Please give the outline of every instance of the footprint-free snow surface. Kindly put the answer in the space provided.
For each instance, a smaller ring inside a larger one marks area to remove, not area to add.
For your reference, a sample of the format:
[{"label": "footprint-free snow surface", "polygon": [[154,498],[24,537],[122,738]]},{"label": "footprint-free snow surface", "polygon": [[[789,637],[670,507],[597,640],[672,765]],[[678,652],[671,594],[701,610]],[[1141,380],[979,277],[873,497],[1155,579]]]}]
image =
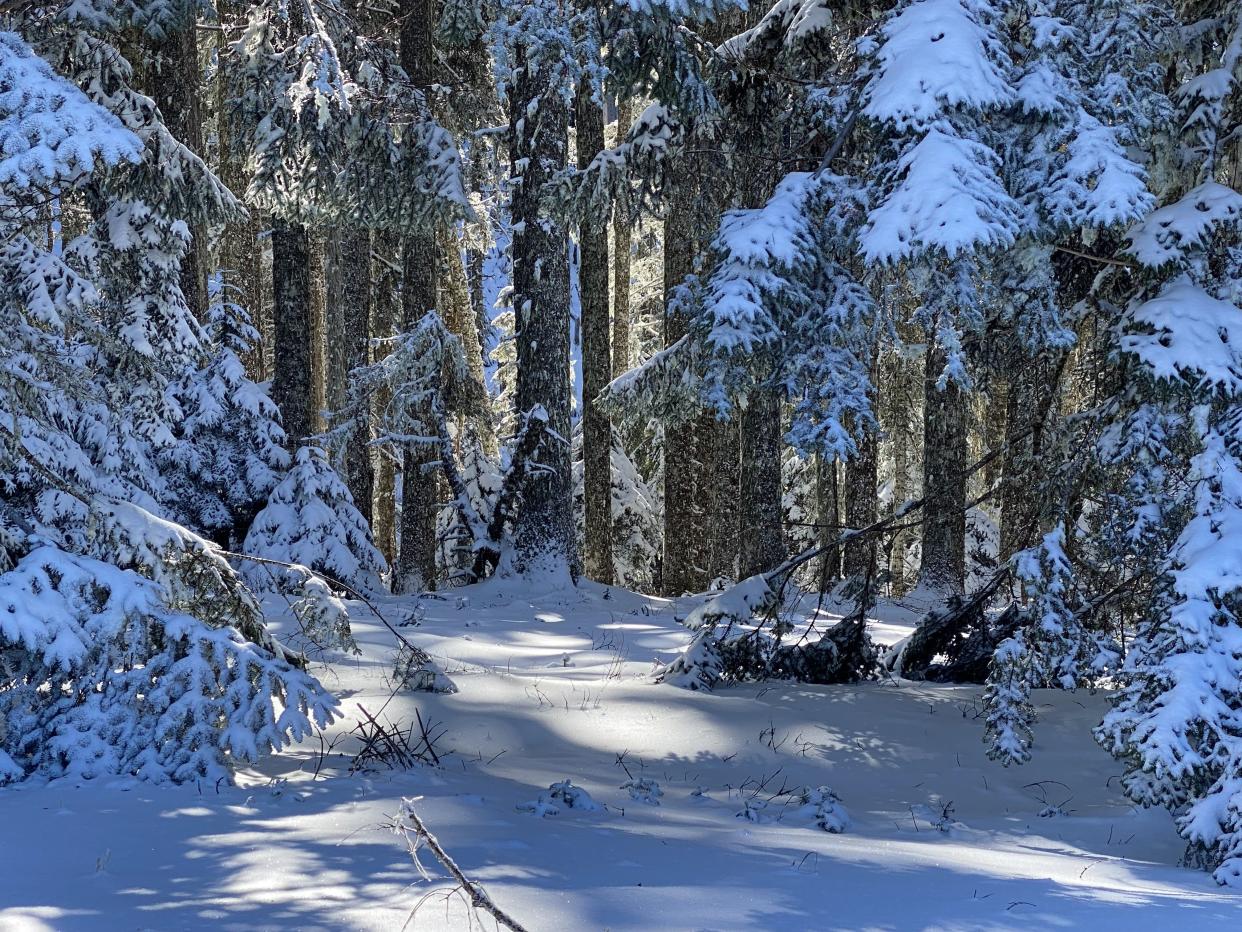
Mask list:
[{"label": "footprint-free snow surface", "polygon": [[[460,690],[455,695],[391,692],[394,635],[358,605],[354,625],[362,656],[335,655],[317,671],[342,700],[342,719],[325,734],[238,776],[237,785],[158,788],[143,784],[25,786],[0,792],[0,930],[385,930],[469,928],[472,912],[431,855],[420,854],[432,881],[423,880],[391,823],[406,797],[460,867],[529,930],[952,929],[1242,929],[1242,896],[1223,891],[1204,873],[1177,866],[1182,847],[1167,812],[1135,810],[1119,792],[1118,767],[1090,738],[1107,697],[1050,692],[1037,694],[1041,715],[1034,758],[1026,767],[1005,769],[985,759],[979,688],[890,682],[832,688],[773,682],[701,695],[651,683],[652,663],[672,658],[688,639],[675,617],[689,606],[592,586],[538,591],[500,580],[419,602],[420,624],[400,630],[439,659]],[[350,773],[360,706],[383,721],[409,726],[417,716],[439,732],[440,766]],[[414,615],[411,600],[389,599],[379,604],[392,621]],[[874,626],[881,639],[901,635],[901,618]]]}]

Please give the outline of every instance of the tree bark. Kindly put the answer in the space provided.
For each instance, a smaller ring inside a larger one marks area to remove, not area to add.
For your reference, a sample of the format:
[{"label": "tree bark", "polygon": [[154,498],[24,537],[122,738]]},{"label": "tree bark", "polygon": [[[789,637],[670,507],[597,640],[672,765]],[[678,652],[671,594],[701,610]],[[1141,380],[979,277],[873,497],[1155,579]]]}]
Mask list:
[{"label": "tree bark", "polygon": [[[400,257],[400,240],[392,234],[376,233],[371,243],[376,254],[372,266],[375,283],[374,293],[373,328],[378,335],[390,336],[398,329],[402,316],[398,301],[400,278],[391,259]],[[377,544],[390,566],[395,566],[397,557],[396,536],[396,505],[395,488],[397,457],[390,449],[380,449],[375,475],[374,494],[373,532]],[[381,390],[376,400],[377,409],[385,408],[390,399],[386,390]]]},{"label": "tree bark", "polygon": [[[200,79],[197,33],[197,4],[191,0],[176,0],[163,26],[166,35],[161,40],[149,40],[152,68],[146,83],[170,134],[197,155],[203,155]],[[180,285],[188,307],[200,322],[205,320],[208,305],[206,279],[209,261],[205,240],[205,232],[198,224],[190,226],[191,240],[180,262]]]},{"label": "tree bark", "polygon": [[274,373],[271,396],[279,409],[290,447],[294,449],[305,444],[306,438],[314,432],[314,416],[311,377],[312,340],[311,325],[311,284],[310,249],[305,226],[277,221],[272,228],[274,315]]},{"label": "tree bark", "polygon": [[[327,259],[328,295],[327,318],[327,405],[330,411],[338,411],[346,404],[350,371],[369,362],[371,299],[371,235],[367,230],[349,230],[330,242]],[[358,509],[370,524],[373,519],[374,477],[369,444],[370,434],[369,423],[358,424],[343,444],[344,479]]]},{"label": "tree bark", "polygon": [[[583,410],[582,431],[585,541],[584,570],[588,577],[609,586],[614,580],[611,532],[611,423],[595,400],[611,379],[610,350],[608,235],[606,218],[593,219],[579,228],[579,279],[581,303],[583,386]],[[579,169],[586,169],[596,154],[604,148],[604,119],[591,82],[584,80],[579,87],[576,100],[577,160]]]},{"label": "tree bark", "polygon": [[[867,527],[877,520],[877,439],[874,431],[868,430],[858,440],[857,454],[845,462],[844,493],[845,524],[854,529]],[[845,543],[843,550],[843,573],[846,578],[875,578],[876,540],[872,539]]]},{"label": "tree bark", "polygon": [[308,234],[310,265],[310,297],[312,350],[311,365],[312,421],[314,432],[321,432],[325,429],[324,412],[327,407],[326,384],[327,379],[326,342],[327,287],[325,261],[326,242],[323,234],[310,229]]},{"label": "tree bark", "polygon": [[[408,593],[434,588],[436,580],[435,538],[438,507],[434,466],[438,460],[438,453],[430,446],[408,446],[404,453],[401,524],[399,552],[394,579],[394,591]],[[438,258],[435,232],[431,230],[406,236],[403,249],[403,326],[408,330],[429,311],[437,307]],[[412,84],[418,89],[424,89],[435,81],[433,37],[436,20],[433,0],[401,0],[400,61]]]},{"label": "tree bark", "polygon": [[[857,442],[857,453],[844,463],[844,523],[851,528],[863,528],[872,524],[877,518],[879,442],[876,429],[859,430],[856,422],[852,426]],[[846,578],[875,579],[877,551],[875,539],[865,541],[847,542],[843,548],[843,574]],[[873,346],[869,365],[871,382],[878,383],[879,375],[877,351]]]},{"label": "tree bark", "polygon": [[919,583],[947,594],[961,594],[965,589],[965,528],[967,441],[966,433],[967,403],[961,388],[952,380],[941,390],[937,384],[946,362],[944,350],[930,342],[926,355],[924,379],[924,493],[928,501],[925,505]]},{"label": "tree bark", "polygon": [[741,506],[739,543],[740,547],[738,577],[744,578],[770,570],[784,561],[785,551],[781,517],[782,480],[780,467],[781,451],[781,401],[773,389],[762,389],[754,393],[742,416],[740,478]]},{"label": "tree bark", "polygon": [[[612,376],[616,377],[629,369],[631,365],[631,310],[630,303],[631,247],[632,230],[629,216],[625,210],[619,209],[613,212],[613,288],[612,351]],[[616,143],[621,144],[631,124],[633,104],[629,97],[619,101],[617,122]]]},{"label": "tree bark", "polygon": [[819,564],[818,582],[823,592],[840,576],[841,558],[840,548],[832,543],[839,537],[840,513],[836,461],[827,459],[821,454],[816,454],[816,539],[819,546],[825,548]]},{"label": "tree bark", "polygon": [[569,274],[566,235],[540,211],[540,195],[552,173],[566,166],[568,109],[557,90],[556,62],[530,62],[526,46],[518,44],[510,110],[510,151],[514,166],[511,209],[515,230],[512,242],[513,288],[517,354],[516,402],[521,415],[542,407],[554,436],[542,447],[541,464],[544,468],[527,476],[515,529],[516,568],[522,573],[559,573],[576,569],[572,494],[569,363]]},{"label": "tree bark", "polygon": [[[703,418],[689,423],[665,423],[663,457],[664,487],[664,524],[661,587],[665,595],[674,596],[706,589],[711,544],[701,510],[696,507],[702,455],[705,451]],[[693,173],[683,161],[674,172],[668,209],[664,223],[664,345],[671,346],[687,332],[689,317],[674,302],[675,289],[693,269],[695,235],[693,202],[697,192]]]}]

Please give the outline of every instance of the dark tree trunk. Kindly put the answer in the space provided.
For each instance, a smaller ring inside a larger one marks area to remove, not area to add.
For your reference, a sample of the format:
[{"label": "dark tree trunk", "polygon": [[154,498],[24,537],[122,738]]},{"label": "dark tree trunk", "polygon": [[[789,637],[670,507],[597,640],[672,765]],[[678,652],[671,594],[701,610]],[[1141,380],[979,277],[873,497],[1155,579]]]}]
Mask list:
[{"label": "dark tree trunk", "polygon": [[740,490],[741,494],[739,578],[745,578],[771,569],[783,562],[786,556],[781,518],[782,481],[780,464],[781,452],[781,410],[779,398],[774,390],[763,389],[754,393],[742,416],[741,441]]},{"label": "dark tree trunk", "polygon": [[569,275],[566,234],[548,220],[540,208],[540,196],[552,173],[566,166],[568,109],[556,89],[558,62],[530,63],[525,46],[518,45],[510,111],[510,150],[514,165],[511,211],[515,226],[512,247],[517,363],[516,404],[523,415],[542,407],[554,436],[540,451],[542,469],[533,473],[525,480],[515,531],[517,567],[522,573],[557,572],[576,569],[572,499],[569,363]]},{"label": "dark tree trunk", "polygon": [[307,232],[304,226],[277,221],[272,228],[274,316],[274,374],[272,386],[272,398],[280,410],[289,445],[294,449],[305,444],[306,438],[315,431],[311,377],[312,340],[311,323],[311,285],[310,252]]},{"label": "dark tree trunk", "polygon": [[[579,233],[580,250],[579,277],[581,300],[583,379],[583,413],[582,430],[585,540],[584,569],[587,576],[603,584],[611,584],[614,578],[611,536],[611,423],[595,400],[611,379],[610,350],[608,235],[607,224],[593,220],[582,224]],[[577,161],[579,169],[585,169],[597,153],[604,148],[604,124],[602,108],[594,98],[592,85],[584,80],[578,91],[576,105]]]},{"label": "dark tree trunk", "polygon": [[[869,430],[859,439],[857,454],[845,462],[844,493],[845,524],[854,529],[865,528],[877,520],[877,442],[875,432]],[[845,577],[873,578],[876,570],[875,561],[876,555],[875,538],[845,544],[843,550],[843,573]]]},{"label": "dark tree trunk", "polygon": [[[222,232],[219,241],[218,267],[222,272],[224,282],[233,289],[227,297],[248,309],[254,327],[260,335],[260,343],[242,360],[250,377],[256,381],[266,381],[270,372],[264,364],[262,336],[269,327],[269,308],[264,299],[267,282],[264,274],[263,247],[259,240],[260,224],[253,210],[246,219],[229,223]],[[220,158],[219,178],[240,201],[243,197],[249,182],[243,156],[235,136],[239,129],[231,118],[227,97],[228,85],[224,71],[234,63],[230,56],[221,54],[218,59],[216,110],[218,114],[218,147]],[[231,4],[217,4],[220,21],[231,23],[237,12]]]},{"label": "dark tree trunk", "polygon": [[[392,260],[400,258],[400,239],[393,234],[376,232],[373,237],[374,256],[372,266],[375,285],[374,290],[373,329],[378,336],[390,336],[399,329],[402,319],[402,311],[398,303],[400,277],[397,264]],[[396,509],[395,486],[397,467],[397,457],[390,449],[380,449],[374,484],[374,498],[375,504],[372,525],[377,545],[391,567],[396,565]],[[390,400],[386,391],[382,389],[376,400],[377,409],[385,406]]]},{"label": "dark tree trunk", "polygon": [[[196,27],[198,4],[189,0],[177,0],[164,27],[166,35],[162,40],[150,42],[152,68],[147,80],[147,88],[159,109],[165,124],[172,135],[197,155],[203,156],[202,126],[197,31]],[[190,227],[191,241],[180,263],[180,285],[188,306],[199,322],[205,320],[208,305],[206,283],[209,259],[203,229],[196,224]]]},{"label": "dark tree trunk", "polygon": [[[367,230],[348,230],[330,244],[328,257],[327,356],[327,403],[330,411],[341,410],[347,399],[349,372],[369,362],[370,318],[371,314],[370,235]],[[370,524],[373,518],[374,477],[371,460],[369,423],[358,424],[343,444],[344,478],[357,507]]]},{"label": "dark tree trunk", "polygon": [[[436,580],[435,542],[438,501],[435,468],[439,454],[430,446],[410,447],[405,450],[402,483],[402,507],[399,551],[393,590],[406,593],[435,588]],[[429,311],[437,307],[438,258],[435,232],[431,230],[406,237],[403,249],[403,326],[408,330]],[[436,20],[433,0],[401,0],[400,61],[415,88],[424,89],[435,81],[433,37]]]},{"label": "dark tree trunk", "polygon": [[952,380],[942,389],[937,386],[946,361],[944,351],[932,342],[926,354],[924,381],[924,516],[919,583],[949,594],[959,594],[965,590],[965,528],[967,441],[966,435],[967,403],[961,388]]},{"label": "dark tree trunk", "polygon": [[[878,463],[879,455],[877,435],[875,429],[865,429],[857,439],[857,453],[845,462],[844,491],[845,524],[856,529],[867,527],[877,519]],[[846,543],[843,549],[843,573],[846,578],[873,579],[877,569],[876,562],[877,550],[875,537],[868,540]],[[872,381],[878,380],[878,361],[873,353],[870,366]]]},{"label": "dark tree trunk", "polygon": [[[625,210],[617,209],[613,217],[613,310],[611,348],[612,356],[612,373],[614,377],[628,370],[631,364],[630,348],[631,334],[630,282],[631,274],[631,241],[632,233],[630,219]],[[621,144],[631,124],[633,103],[626,97],[618,103],[617,134],[616,144]]]},{"label": "dark tree trunk", "polygon": [[[435,588],[436,577],[435,542],[438,500],[435,470],[439,455],[431,445],[410,445],[404,452],[399,552],[394,582],[394,591],[409,593]],[[403,246],[403,325],[408,331],[435,305],[438,258],[434,234],[406,236]]]},{"label": "dark tree trunk", "polygon": [[820,561],[818,581],[822,592],[840,575],[841,559],[840,547],[833,544],[840,532],[840,512],[836,461],[827,459],[821,454],[816,454],[816,540],[818,545],[825,548],[823,556]]},{"label": "dark tree trunk", "polygon": [[[703,456],[712,452],[706,440],[704,418],[688,424],[670,423],[665,424],[663,451],[664,493],[664,522],[662,572],[662,589],[666,595],[675,596],[704,589],[708,581],[711,544],[701,510],[697,507]],[[690,319],[673,301],[676,288],[692,270],[695,250],[694,199],[697,193],[693,173],[684,163],[675,172],[668,210],[664,224],[664,343],[667,348],[685,335]]]}]

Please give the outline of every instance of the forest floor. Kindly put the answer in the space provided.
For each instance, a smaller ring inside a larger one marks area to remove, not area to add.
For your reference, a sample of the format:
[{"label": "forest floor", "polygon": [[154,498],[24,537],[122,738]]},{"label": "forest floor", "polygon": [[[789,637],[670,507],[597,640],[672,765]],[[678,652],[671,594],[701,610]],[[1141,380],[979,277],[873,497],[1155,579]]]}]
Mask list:
[{"label": "forest floor", "polygon": [[[420,797],[416,810],[466,873],[529,930],[954,929],[1242,929],[1242,895],[1225,893],[1204,873],[1176,866],[1183,847],[1166,812],[1136,810],[1120,795],[1117,764],[1091,740],[1107,698],[1045,691],[1037,696],[1041,717],[1032,764],[1005,770],[985,757],[979,689],[898,682],[827,688],[779,682],[701,694],[651,684],[652,662],[670,659],[688,638],[674,617],[689,606],[594,586],[538,592],[501,580],[423,600],[425,618],[402,632],[441,660],[461,691],[452,696],[390,691],[395,636],[359,606],[353,627],[364,652],[315,669],[342,701],[342,719],[325,735],[331,754],[312,740],[239,775],[238,786],[158,788],[143,784],[27,786],[0,792],[0,930],[392,930],[469,928],[471,912],[430,854],[421,854],[432,881],[423,881],[391,824],[403,797]],[[352,774],[349,765],[361,706],[388,722],[438,725],[441,766]],[[852,821],[843,834],[829,834],[785,791],[823,784],[839,793]],[[518,809],[566,777],[587,790],[601,808],[542,816]],[[916,613],[890,609],[873,628],[879,640],[892,641],[907,631]],[[634,800],[622,785],[632,778],[659,782],[659,805]],[[381,602],[385,615],[409,614],[408,599]]]}]

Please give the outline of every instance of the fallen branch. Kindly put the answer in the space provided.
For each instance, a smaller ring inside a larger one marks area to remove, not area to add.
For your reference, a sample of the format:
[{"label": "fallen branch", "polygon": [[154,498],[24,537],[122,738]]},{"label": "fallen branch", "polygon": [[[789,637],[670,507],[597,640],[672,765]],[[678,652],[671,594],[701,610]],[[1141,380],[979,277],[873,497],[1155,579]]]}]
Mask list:
[{"label": "fallen branch", "polygon": [[472,907],[487,912],[501,925],[515,932],[528,932],[525,928],[496,905],[482,888],[469,879],[443,848],[415,811],[413,805],[419,798],[406,799],[402,802],[401,819],[394,828],[405,837],[411,856],[421,872],[427,876],[418,860],[417,851],[420,842],[424,842],[436,858],[457,882],[459,886],[469,897]]}]

